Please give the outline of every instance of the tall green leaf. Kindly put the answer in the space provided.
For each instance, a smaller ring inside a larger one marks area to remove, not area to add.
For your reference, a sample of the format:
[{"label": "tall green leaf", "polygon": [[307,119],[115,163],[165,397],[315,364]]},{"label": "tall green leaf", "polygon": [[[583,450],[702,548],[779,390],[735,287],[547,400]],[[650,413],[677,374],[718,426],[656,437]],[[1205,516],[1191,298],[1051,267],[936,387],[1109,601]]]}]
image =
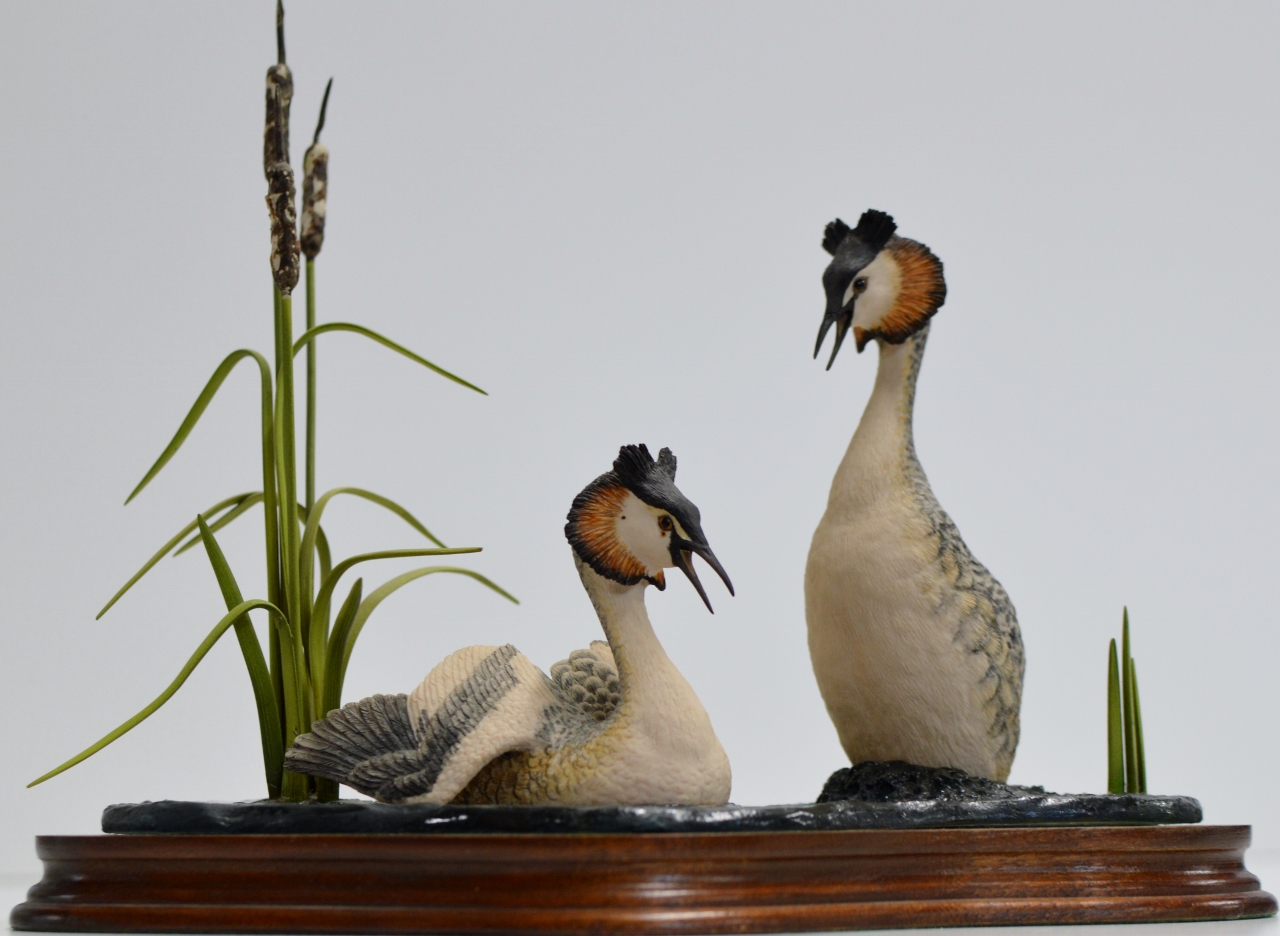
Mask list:
[{"label": "tall green leaf", "polygon": [[1136,759],[1137,767],[1137,792],[1148,793],[1147,783],[1142,719],[1136,672],[1136,663],[1131,657],[1130,664],[1130,678],[1133,698]]},{"label": "tall green leaf", "polygon": [[[117,592],[96,615],[95,620],[99,619],[152,568],[172,549],[194,530],[197,525],[195,520],[184,527],[152,556]],[[205,514],[211,515],[233,505],[239,505],[246,499],[261,495],[253,491],[224,499],[206,510]]]},{"label": "tall green leaf", "polygon": [[[330,652],[326,658],[322,686],[322,701],[317,714],[322,718],[341,705],[340,699],[343,679],[342,652]],[[362,598],[363,580],[359,577],[352,587],[347,598],[343,603],[335,620],[331,638],[332,647],[340,648],[346,645],[351,625],[359,608]]]},{"label": "tall green leaf", "polygon": [[331,322],[307,330],[294,344],[294,356],[319,335],[324,333],[341,331],[353,333],[366,337],[396,352],[450,380],[484,395],[488,393],[477,386],[441,368],[410,350],[370,329],[356,324],[341,322]]},{"label": "tall green leaf", "polygon": [[190,674],[222,635],[242,616],[248,612],[259,608],[267,610],[287,633],[288,623],[282,612],[269,602],[253,599],[242,603],[227,613],[214,627],[201,643],[173,681],[156,699],[131,718],[79,754],[28,784],[31,787],[50,779],[93,755],[138,725],[162,706],[184,683]]},{"label": "tall green leaf", "polygon": [[[214,522],[209,524],[210,531],[215,533],[224,528],[265,499],[262,492],[254,492]],[[173,552],[173,556],[177,557],[198,544],[202,543],[203,539],[198,531]]]},{"label": "tall green leaf", "polygon": [[424,536],[442,548],[447,547],[413,516],[409,511],[390,499],[365,489],[353,487],[340,487],[329,490],[319,497],[305,517],[305,525],[299,550],[298,568],[300,585],[299,590],[302,602],[301,617],[304,629],[309,635],[313,603],[315,550],[320,533],[320,522],[329,501],[337,495],[344,494],[362,498],[385,508],[403,519]]},{"label": "tall green leaf", "polygon": [[392,550],[357,555],[341,562],[323,578],[315,603],[308,638],[308,660],[313,683],[312,690],[317,702],[317,712],[323,712],[323,681],[327,672],[327,660],[330,646],[329,637],[325,629],[332,593],[342,575],[354,565],[373,560],[444,555],[455,555],[480,552],[478,547]]},{"label": "tall green leaf", "polygon": [[270,364],[257,352],[246,348],[230,353],[218,367],[201,392],[169,444],[126,500],[126,505],[141,492],[178,451],[228,375],[241,360],[251,357],[257,361],[262,372],[270,380]]},{"label": "tall green leaf", "polygon": [[[244,614],[233,623],[234,628],[250,678],[259,720],[265,772],[269,798],[279,798],[281,791],[283,764],[283,742],[280,716],[270,675],[259,641],[248,615]],[[243,597],[231,569],[210,528],[201,516],[197,516],[200,532],[209,559],[229,611],[243,603]]]},{"label": "tall green leaf", "polygon": [[1134,703],[1132,691],[1132,674],[1130,637],[1127,605],[1123,612],[1121,668],[1124,730],[1126,792],[1138,792],[1138,770],[1137,763],[1136,730],[1134,719]]}]

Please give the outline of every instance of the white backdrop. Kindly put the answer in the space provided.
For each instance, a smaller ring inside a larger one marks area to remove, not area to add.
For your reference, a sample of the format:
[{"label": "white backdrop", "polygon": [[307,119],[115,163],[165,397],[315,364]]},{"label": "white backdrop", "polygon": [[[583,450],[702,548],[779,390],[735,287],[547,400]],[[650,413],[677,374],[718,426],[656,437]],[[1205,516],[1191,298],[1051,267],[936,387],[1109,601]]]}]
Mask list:
[{"label": "white backdrop", "polygon": [[[294,155],[300,161],[326,78],[336,77],[325,136],[332,150],[328,239],[318,265],[321,320],[359,320],[487,388],[483,399],[353,336],[321,340],[320,487],[359,483],[402,501],[452,545],[484,545],[471,564],[521,597],[517,608],[466,581],[423,580],[396,594],[372,620],[353,659],[347,694],[410,690],[444,654],[464,644],[513,642],[544,668],[599,634],[561,533],[570,498],[629,441],[669,447],[739,595],[707,582],[717,613],[710,617],[682,578],[648,602],[662,640],[702,697],[734,764],[737,803],[809,801],[843,758],[811,677],[804,638],[802,575],[808,540],[872,382],[875,358],[845,349],[831,374],[809,358],[822,310],[823,224],[878,206],[945,260],[950,297],[936,321],[918,392],[917,447],[939,499],[1017,604],[1029,658],[1015,781],[1071,792],[1105,787],[1105,651],[1126,602],[1133,616],[1152,790],[1200,796],[1211,822],[1254,822],[1259,845],[1280,845],[1280,806],[1250,797],[1277,773],[1276,405],[1277,152],[1280,6],[1268,3],[357,4],[291,2],[287,46],[296,81]],[[158,544],[216,499],[256,487],[256,375],[234,374],[181,454],[133,505],[120,507],[224,354],[240,346],[270,350],[270,285],[261,155],[263,72],[274,60],[272,2],[232,4],[6,3],[0,33],[0,425],[5,498],[0,504],[0,752],[0,871],[33,869],[32,834],[93,831],[106,803],[163,798],[252,799],[263,791],[251,694],[234,640],[219,645],[170,704],[112,748],[34,791],[22,786],[114,727],[160,691],[222,611],[212,572],[198,551],[164,563],[100,623],[92,615]],[[419,544],[411,530],[371,506],[337,500],[326,517],[338,553]],[[222,538],[247,594],[262,593],[260,523],[248,516]],[[366,583],[406,566],[367,570]]]}]

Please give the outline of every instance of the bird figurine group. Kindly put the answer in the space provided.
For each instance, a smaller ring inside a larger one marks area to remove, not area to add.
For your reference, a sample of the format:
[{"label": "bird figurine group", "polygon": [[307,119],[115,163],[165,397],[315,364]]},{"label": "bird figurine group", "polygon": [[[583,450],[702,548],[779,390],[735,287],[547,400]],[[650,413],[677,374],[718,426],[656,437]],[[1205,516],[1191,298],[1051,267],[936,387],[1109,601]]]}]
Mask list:
[{"label": "bird figurine group", "polygon": [[[691,561],[697,554],[734,590],[702,531],[699,510],[675,487],[676,457],[664,447],[655,460],[644,445],[626,445],[609,471],[592,481],[573,501],[565,531],[580,578],[607,638],[571,654],[545,674],[512,646],[472,646],[451,654],[410,694],[374,695],[329,713],[285,753],[287,769],[340,782],[386,803],[614,805],[727,803],[731,784],[730,764],[698,696],[664,651],[646,612],[645,593],[650,584],[662,591],[668,567],[684,572],[710,611],[711,605]],[[829,369],[850,330],[860,353],[873,340],[880,348],[875,388],[833,481],[826,510],[813,536],[805,576],[805,611],[813,670],[830,716],[851,763],[901,761],[926,767],[960,768],[975,776],[1005,781],[1017,747],[1024,657],[1015,611],[1004,589],[968,551],[955,525],[936,500],[916,455],[912,430],[915,389],[931,319],[946,298],[942,264],[924,244],[898,236],[891,216],[870,209],[852,229],[838,219],[827,226],[823,246],[833,258],[822,277],[827,303],[814,354],[835,326]]]}]

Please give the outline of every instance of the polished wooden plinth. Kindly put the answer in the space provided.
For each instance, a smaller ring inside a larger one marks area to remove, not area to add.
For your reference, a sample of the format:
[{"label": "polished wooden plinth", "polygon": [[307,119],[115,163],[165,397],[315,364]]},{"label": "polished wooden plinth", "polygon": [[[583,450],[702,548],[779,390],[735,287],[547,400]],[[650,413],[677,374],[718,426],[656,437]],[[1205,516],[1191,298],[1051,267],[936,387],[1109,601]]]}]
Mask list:
[{"label": "polished wooden plinth", "polygon": [[1250,827],[1181,825],[1137,827],[1037,827],[749,833],[515,835],[134,835],[37,838],[46,875],[12,913],[11,924],[22,930],[284,933],[725,933],[994,924],[1125,922],[1226,919],[1276,914],[1276,901],[1243,866]]}]

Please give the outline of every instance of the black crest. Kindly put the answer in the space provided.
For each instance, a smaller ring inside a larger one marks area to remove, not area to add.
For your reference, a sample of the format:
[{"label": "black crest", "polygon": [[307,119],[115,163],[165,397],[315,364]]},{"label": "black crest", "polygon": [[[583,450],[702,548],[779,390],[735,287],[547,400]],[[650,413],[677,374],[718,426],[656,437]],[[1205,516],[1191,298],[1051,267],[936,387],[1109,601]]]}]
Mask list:
[{"label": "black crest", "polygon": [[651,455],[646,444],[626,445],[621,447],[613,465],[613,471],[626,487],[633,490],[653,483],[655,472],[662,472],[668,481],[674,481],[676,466],[676,458],[669,448],[662,449],[656,462]]},{"label": "black crest", "polygon": [[645,577],[661,588],[661,579],[650,578],[637,560],[624,558],[613,548],[612,532],[602,533],[600,522],[605,520],[611,529],[613,521],[611,499],[621,486],[650,506],[669,511],[691,535],[695,534],[699,542],[703,540],[698,509],[675,487],[676,457],[669,449],[663,447],[656,462],[645,445],[622,445],[611,470],[597,478],[575,497],[567,519],[565,534],[577,555],[599,574],[626,585],[633,585]]},{"label": "black crest", "polygon": [[873,256],[879,253],[896,232],[896,223],[890,214],[871,208],[862,214],[856,227],[852,229],[838,217],[826,225],[822,245],[825,250],[834,256],[851,233]]},{"label": "black crest", "polygon": [[876,253],[883,249],[889,240],[896,232],[896,224],[893,218],[887,213],[873,209],[864,212],[860,218],[857,226],[852,233],[857,237],[871,250]]},{"label": "black crest", "polygon": [[851,231],[850,227],[838,217],[826,225],[822,246],[828,253],[834,255],[842,242]]},{"label": "black crest", "polygon": [[622,446],[614,463],[612,474],[628,489],[649,506],[666,510],[672,513],[690,535],[702,539],[699,509],[675,487],[676,458],[669,448],[662,448],[655,462],[645,444]]}]

